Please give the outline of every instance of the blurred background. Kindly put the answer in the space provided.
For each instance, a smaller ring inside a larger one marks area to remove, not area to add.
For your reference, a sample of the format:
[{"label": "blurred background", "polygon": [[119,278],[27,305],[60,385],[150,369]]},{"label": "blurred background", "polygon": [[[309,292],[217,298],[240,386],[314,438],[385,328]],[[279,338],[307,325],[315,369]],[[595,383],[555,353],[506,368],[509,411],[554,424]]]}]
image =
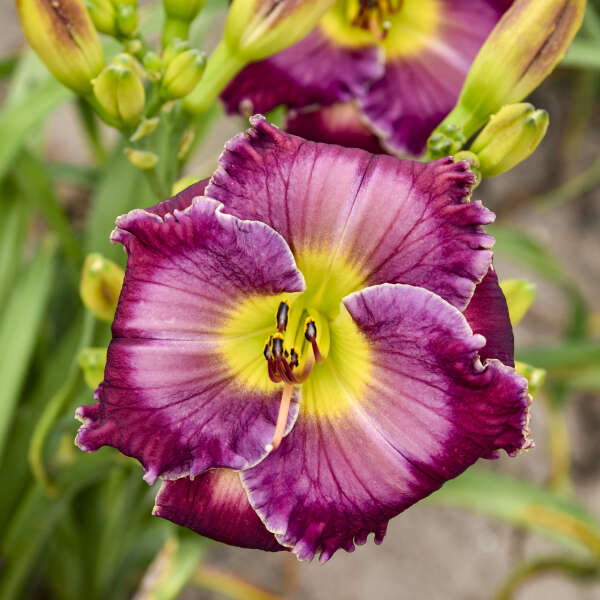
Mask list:
[{"label": "blurred background", "polygon": [[[9,429],[1,457],[0,528],[3,537],[0,561],[0,598],[182,598],[201,600],[222,598],[324,600],[381,599],[474,600],[494,598],[590,600],[600,598],[600,462],[600,29],[594,15],[587,19],[568,58],[529,100],[550,113],[550,131],[534,155],[507,174],[484,182],[473,195],[496,212],[496,267],[501,279],[523,277],[537,285],[537,300],[515,331],[518,359],[547,370],[547,382],[534,401],[531,428],[536,447],[515,460],[506,458],[486,464],[448,494],[420,503],[392,521],[382,547],[370,542],[352,555],[339,551],[327,565],[297,563],[294,557],[233,548],[207,541],[150,515],[154,493],[141,479],[141,467],[106,448],[91,456],[74,449],[73,407],[91,402],[91,394],[71,360],[85,335],[85,315],[77,294],[78,272],[84,252],[97,251],[123,264],[123,252],[107,243],[116,216],[130,209],[155,203],[138,172],[121,158],[117,137],[107,128],[100,128],[101,144],[109,152],[103,164],[82,123],[86,117],[71,93],[52,80],[24,43],[13,2],[0,3],[0,320],[0,423]],[[246,126],[242,119],[214,115],[204,125],[207,134],[185,169],[197,177],[210,175],[225,141]],[[196,27],[200,45],[209,50],[218,40],[225,5],[213,2]],[[100,325],[87,337],[97,345],[108,342],[108,326]],[[498,592],[512,575],[524,583],[513,595]],[[146,10],[144,26],[158,32],[156,11]],[[11,422],[1,404],[15,406]],[[76,239],[65,228],[64,215],[75,231]]]}]

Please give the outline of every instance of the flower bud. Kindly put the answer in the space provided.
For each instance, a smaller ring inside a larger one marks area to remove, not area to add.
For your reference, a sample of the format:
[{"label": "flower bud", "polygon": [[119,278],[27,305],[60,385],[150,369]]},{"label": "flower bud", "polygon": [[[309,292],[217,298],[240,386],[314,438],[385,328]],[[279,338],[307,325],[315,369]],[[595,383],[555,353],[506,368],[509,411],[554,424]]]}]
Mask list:
[{"label": "flower bud", "polygon": [[138,150],[130,148],[125,148],[124,151],[131,164],[142,170],[148,170],[152,169],[156,166],[159,157],[154,152]]},{"label": "flower bud", "polygon": [[536,285],[524,279],[508,279],[500,282],[500,286],[505,297],[508,307],[510,320],[513,328],[519,323],[528,311],[534,301],[536,294]]},{"label": "flower bud", "polygon": [[80,284],[80,296],[87,309],[99,319],[109,322],[113,320],[123,282],[124,272],[118,265],[99,254],[95,253],[87,255],[82,268]]},{"label": "flower bud", "polygon": [[163,6],[167,18],[185,21],[193,21],[205,4],[205,0],[163,0]]},{"label": "flower bud", "polygon": [[456,107],[445,119],[443,123],[452,123],[462,128],[466,136],[470,137],[486,122],[490,115],[498,111],[503,105],[519,102],[527,96],[547,77],[564,55],[582,21],[586,4],[586,0],[516,0],[500,20],[480,50],[469,71]]},{"label": "flower bud", "polygon": [[91,80],[98,75],[104,65],[103,53],[96,30],[82,0],[17,0],[16,4],[24,34],[32,47],[54,76],[59,81],[82,96],[91,93]]},{"label": "flower bud", "polygon": [[78,363],[83,372],[85,382],[91,389],[95,390],[103,379],[107,356],[107,348],[88,347],[82,349],[78,356]]},{"label": "flower bud", "polygon": [[143,64],[146,71],[150,79],[154,81],[159,81],[162,75],[163,64],[161,59],[157,53],[150,51],[145,54],[143,58]]},{"label": "flower bud", "polygon": [[296,43],[310,32],[327,10],[334,4],[336,0],[233,0],[228,12],[223,39],[208,60],[206,71],[201,81],[192,94],[187,97],[184,104],[187,110],[192,113],[202,112],[208,108],[233,77],[248,63],[264,59]]},{"label": "flower bud", "polygon": [[533,398],[545,382],[547,373],[545,369],[535,367],[526,363],[515,361],[515,368],[518,373],[527,379],[528,383],[528,389],[529,393]]},{"label": "flower bud", "polygon": [[115,36],[117,32],[116,16],[115,7],[111,0],[86,0],[86,6],[95,27],[98,31],[107,35]]},{"label": "flower bud", "polygon": [[171,41],[176,38],[187,39],[190,25],[204,5],[205,0],[163,0],[163,4],[166,18],[163,28],[163,34],[162,38],[163,46],[166,48]]},{"label": "flower bud", "polygon": [[169,99],[174,99],[183,97],[190,93],[199,82],[204,70],[206,62],[205,55],[194,49],[190,49],[178,55],[171,61],[166,69],[163,79],[161,88],[164,96]]},{"label": "flower bud", "polygon": [[112,117],[123,125],[131,127],[137,124],[142,114],[145,104],[145,91],[139,75],[126,65],[127,61],[121,61],[117,60],[112,61],[93,82],[94,95],[103,109]]},{"label": "flower bud", "polygon": [[117,13],[116,18],[118,30],[120,34],[126,37],[131,37],[136,32],[138,25],[138,15],[136,6],[128,4],[122,3],[117,6]]},{"label": "flower bud", "polygon": [[542,140],[547,130],[549,122],[548,112],[541,110],[536,110],[531,104],[525,103],[506,105],[496,114],[491,117],[488,123],[473,142],[470,150],[477,155],[479,162],[479,169],[483,177],[489,177],[497,175],[509,170],[530,156]]}]

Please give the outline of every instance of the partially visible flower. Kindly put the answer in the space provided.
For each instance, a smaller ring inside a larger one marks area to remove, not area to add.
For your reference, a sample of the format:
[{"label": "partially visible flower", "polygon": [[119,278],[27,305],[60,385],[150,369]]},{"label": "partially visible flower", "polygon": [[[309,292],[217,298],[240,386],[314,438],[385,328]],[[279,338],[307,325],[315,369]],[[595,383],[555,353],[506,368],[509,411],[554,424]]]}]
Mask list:
[{"label": "partially visible flower", "polygon": [[294,44],[308,34],[327,10],[333,5],[335,0],[234,0],[229,8],[222,40],[209,58],[205,75],[196,89],[186,99],[184,105],[190,113],[198,113],[207,109],[223,90],[229,81],[248,63],[266,58]]},{"label": "partially visible flower", "polygon": [[359,0],[338,0],[312,33],[294,46],[262,62],[247,66],[221,94],[228,112],[265,112],[280,104],[291,108],[287,125],[288,131],[310,139],[360,147],[370,151],[389,151],[396,154],[422,154],[428,136],[454,106],[472,62],[483,42],[509,5],[512,0],[416,0],[363,2]]},{"label": "partially visible flower", "polygon": [[311,142],[281,132],[262,117],[253,117],[251,130],[230,141],[210,182],[199,182],[159,205],[119,217],[112,239],[125,245],[129,257],[124,285],[112,330],[104,380],[96,391],[97,403],[77,410],[82,425],[76,443],[89,452],[107,444],[141,460],[148,483],[165,478],[153,513],[227,543],[269,550],[291,549],[299,558],[328,560],[338,548],[352,550],[373,532],[379,544],[384,536],[388,520],[463,471],[480,457],[493,458],[501,448],[512,455],[527,446],[528,384],[513,368],[513,338],[505,300],[491,264],[493,239],[481,229],[494,218],[479,202],[469,202],[473,178],[466,165],[448,158],[424,164]]},{"label": "partially visible flower", "polygon": [[56,79],[79,94],[86,95],[91,92],[91,80],[97,76],[104,66],[104,58],[98,35],[82,0],[15,0],[24,34],[31,46]]}]

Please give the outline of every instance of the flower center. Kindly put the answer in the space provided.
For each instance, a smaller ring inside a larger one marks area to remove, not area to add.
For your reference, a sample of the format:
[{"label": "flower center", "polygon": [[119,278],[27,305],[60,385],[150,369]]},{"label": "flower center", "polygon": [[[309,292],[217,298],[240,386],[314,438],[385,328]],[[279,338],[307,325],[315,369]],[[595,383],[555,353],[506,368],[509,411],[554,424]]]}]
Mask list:
[{"label": "flower center", "polygon": [[404,0],[357,0],[347,2],[347,12],[349,22],[354,26],[371,32],[376,38],[383,40],[386,36],[392,24],[389,18],[391,15],[400,11]]},{"label": "flower center", "polygon": [[439,0],[338,0],[334,6],[323,18],[320,23],[321,30],[336,42],[345,46],[356,47],[375,45],[380,46],[388,59],[400,56],[408,56],[416,54],[435,39],[438,26],[443,17],[443,8]]}]

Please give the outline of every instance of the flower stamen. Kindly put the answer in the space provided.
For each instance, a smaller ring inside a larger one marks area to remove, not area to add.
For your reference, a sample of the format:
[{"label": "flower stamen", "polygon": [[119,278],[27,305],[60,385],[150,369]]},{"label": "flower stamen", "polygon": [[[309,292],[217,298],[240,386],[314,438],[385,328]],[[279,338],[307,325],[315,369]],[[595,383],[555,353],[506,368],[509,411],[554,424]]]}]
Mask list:
[{"label": "flower stamen", "polygon": [[265,449],[269,452],[278,448],[281,443],[286,428],[288,417],[293,387],[292,385],[286,383],[284,386],[279,410],[275,429],[271,443],[266,445]]},{"label": "flower stamen", "polygon": [[354,8],[357,11],[351,21],[352,25],[371,32],[377,39],[384,40],[391,26],[388,16],[401,10],[403,0],[359,0],[358,7]]},{"label": "flower stamen", "polygon": [[287,327],[288,321],[288,316],[290,305],[288,301],[284,299],[279,305],[277,312],[276,318],[277,328],[280,333],[285,331]]},{"label": "flower stamen", "polygon": [[324,360],[319,350],[316,340],[317,332],[315,322],[312,318],[308,317],[305,323],[305,339],[311,343],[314,356],[316,363],[320,363]]}]

